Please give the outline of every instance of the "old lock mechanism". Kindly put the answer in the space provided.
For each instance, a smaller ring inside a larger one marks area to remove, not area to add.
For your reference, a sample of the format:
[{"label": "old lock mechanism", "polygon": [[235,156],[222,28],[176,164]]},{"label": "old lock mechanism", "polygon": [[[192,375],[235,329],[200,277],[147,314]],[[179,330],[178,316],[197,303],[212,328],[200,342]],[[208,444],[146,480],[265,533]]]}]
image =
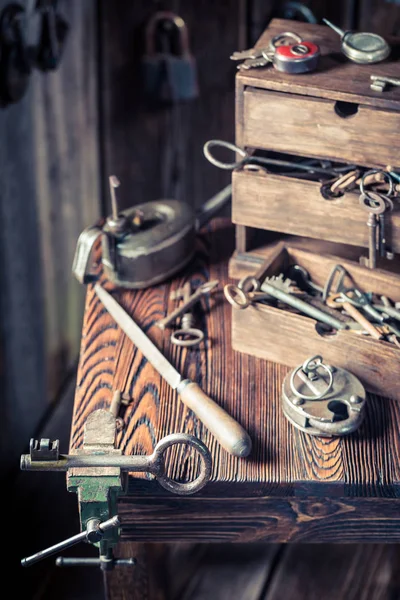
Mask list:
[{"label": "old lock mechanism", "polygon": [[116,192],[119,182],[115,176],[110,176],[112,212],[103,225],[97,224],[84,230],[78,240],[72,270],[79,282],[85,284],[91,283],[96,280],[98,275],[93,269],[92,252],[96,240],[101,236],[102,242],[102,262],[104,271],[108,279],[117,286],[132,289],[145,288],[163,281],[186,266],[194,255],[196,231],[227,203],[231,194],[231,185],[229,185],[205,203],[196,215],[188,204],[175,200],[160,200],[141,204],[120,212],[117,205]]},{"label": "old lock mechanism", "polygon": [[304,363],[288,373],[284,380],[282,390],[282,405],[284,414],[289,421],[296,427],[307,434],[325,437],[339,436],[349,434],[358,429],[363,420],[366,401],[366,392],[358,378],[345,369],[328,365],[323,362],[322,356],[318,355],[307,359]]},{"label": "old lock mechanism", "polygon": [[198,97],[198,88],[196,62],[189,49],[188,29],[183,19],[172,12],[162,11],[155,14],[147,24],[145,35],[146,39],[146,50],[143,62],[143,68],[144,88],[147,99],[154,104],[170,104],[194,99]]}]

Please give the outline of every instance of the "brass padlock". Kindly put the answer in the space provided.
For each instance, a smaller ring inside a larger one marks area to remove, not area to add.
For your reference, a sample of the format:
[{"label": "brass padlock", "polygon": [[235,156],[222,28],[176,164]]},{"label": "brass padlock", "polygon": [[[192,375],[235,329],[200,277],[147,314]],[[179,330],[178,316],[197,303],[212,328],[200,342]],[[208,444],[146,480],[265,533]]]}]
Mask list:
[{"label": "brass padlock", "polygon": [[[195,60],[190,52],[187,26],[181,17],[171,12],[163,11],[155,14],[147,24],[145,35],[146,39],[146,51],[143,64],[144,89],[148,100],[154,103],[166,104],[197,99],[198,93],[197,72]],[[163,23],[165,28],[160,29]]]},{"label": "brass padlock", "polygon": [[358,429],[363,420],[366,401],[366,392],[358,378],[345,369],[328,365],[323,362],[323,357],[318,355],[307,359],[303,364],[290,371],[284,379],[282,390],[282,407],[285,416],[295,427],[311,435],[326,437],[346,435]]}]

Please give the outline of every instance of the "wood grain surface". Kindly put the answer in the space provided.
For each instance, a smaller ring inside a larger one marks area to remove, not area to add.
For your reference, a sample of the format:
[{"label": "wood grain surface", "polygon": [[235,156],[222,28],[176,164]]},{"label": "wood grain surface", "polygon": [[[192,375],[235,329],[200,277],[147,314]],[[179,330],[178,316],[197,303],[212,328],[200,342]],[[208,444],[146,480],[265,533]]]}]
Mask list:
[{"label": "wood grain surface", "polygon": [[[166,434],[184,431],[199,436],[209,448],[213,457],[213,480],[196,496],[183,499],[168,494],[147,476],[141,479],[139,474],[130,474],[128,496],[122,499],[120,505],[126,539],[147,540],[200,539],[248,541],[252,539],[321,541],[326,540],[392,540],[400,538],[398,505],[399,485],[399,404],[376,396],[370,396],[365,426],[357,433],[344,439],[311,438],[293,428],[283,417],[279,404],[280,390],[287,367],[234,352],[231,347],[231,328],[230,307],[217,292],[202,306],[207,310],[198,312],[198,322],[206,334],[205,344],[197,350],[179,349],[171,344],[167,333],[163,333],[153,324],[173,308],[168,294],[190,277],[195,285],[208,279],[220,279],[222,284],[227,281],[227,262],[233,248],[233,227],[219,219],[198,241],[198,250],[195,260],[186,271],[172,281],[146,290],[136,292],[117,290],[114,295],[178,369],[198,382],[210,396],[226,409],[247,429],[253,439],[253,450],[249,459],[238,459],[228,455],[183,404],[119,329],[97,299],[92,288],[88,289],[70,447],[76,448],[82,444],[84,421],[93,410],[109,406],[114,389],[130,393],[133,399],[124,416],[126,428],[118,435],[118,444],[125,454],[151,452],[156,442]],[[184,450],[172,457],[171,474],[181,480],[192,477],[197,463]],[[268,331],[261,328],[257,335],[268,337]]]}]

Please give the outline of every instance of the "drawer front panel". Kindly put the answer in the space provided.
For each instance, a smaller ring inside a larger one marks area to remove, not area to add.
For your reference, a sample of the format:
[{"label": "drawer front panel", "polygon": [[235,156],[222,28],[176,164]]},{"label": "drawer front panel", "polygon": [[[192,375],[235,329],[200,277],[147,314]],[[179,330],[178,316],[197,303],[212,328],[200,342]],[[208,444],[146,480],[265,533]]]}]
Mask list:
[{"label": "drawer front panel", "polygon": [[[244,91],[243,122],[243,146],[266,149],[314,157],[320,157],[369,166],[400,165],[400,113],[395,111],[387,111],[361,105],[343,105],[334,101],[303,96],[248,88]],[[357,107],[357,112],[344,118],[338,115],[336,111],[346,114],[347,108]]]},{"label": "drawer front panel", "polygon": [[[234,223],[257,228],[363,247],[368,247],[369,228],[367,226],[368,212],[359,204],[359,195],[355,193],[347,193],[342,197],[332,200],[325,200],[320,193],[320,183],[250,171],[235,171],[232,178],[233,187],[232,198],[232,219]],[[400,253],[400,208],[396,202],[394,211],[386,215],[386,238],[388,247],[396,253]]]}]

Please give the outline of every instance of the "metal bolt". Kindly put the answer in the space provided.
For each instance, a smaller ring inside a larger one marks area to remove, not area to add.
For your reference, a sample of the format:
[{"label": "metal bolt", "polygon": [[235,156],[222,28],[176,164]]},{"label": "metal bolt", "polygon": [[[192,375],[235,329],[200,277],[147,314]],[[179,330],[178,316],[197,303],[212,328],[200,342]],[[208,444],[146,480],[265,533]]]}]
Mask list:
[{"label": "metal bolt", "polygon": [[297,398],[293,398],[292,403],[297,406],[301,405],[305,402],[303,398],[295,397]]},{"label": "metal bolt", "polygon": [[350,396],[349,400],[351,404],[357,404],[361,402],[362,400],[359,396],[355,395],[351,395],[353,396]]}]

